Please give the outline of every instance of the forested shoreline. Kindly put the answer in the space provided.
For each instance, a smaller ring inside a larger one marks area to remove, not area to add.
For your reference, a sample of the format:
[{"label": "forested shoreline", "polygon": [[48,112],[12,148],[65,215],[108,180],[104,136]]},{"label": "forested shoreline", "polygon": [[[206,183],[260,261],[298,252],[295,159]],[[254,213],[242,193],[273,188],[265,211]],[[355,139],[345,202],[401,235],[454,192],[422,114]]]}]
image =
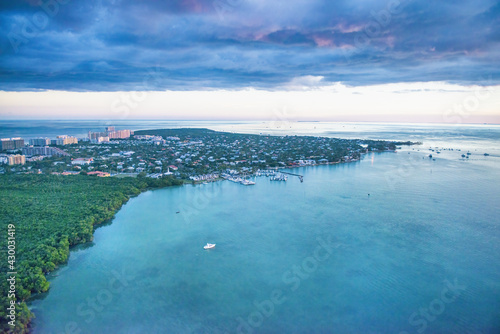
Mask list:
[{"label": "forested shoreline", "polygon": [[[1,238],[0,267],[4,277],[0,285],[1,322],[0,331],[4,333],[28,333],[30,321],[34,315],[29,311],[26,302],[33,294],[46,292],[50,285],[46,278],[47,274],[56,269],[59,265],[67,262],[72,246],[92,241],[95,226],[112,218],[121,206],[131,198],[146,190],[183,184],[181,181],[170,178],[155,179],[142,177],[136,178],[104,178],[80,175],[69,176],[51,175],[32,175],[0,175],[0,214]],[[10,304],[8,276],[7,272],[16,271],[16,308],[15,327],[9,325],[8,310]],[[15,263],[8,257],[9,231],[13,225],[16,233],[9,235],[15,237]]]}]

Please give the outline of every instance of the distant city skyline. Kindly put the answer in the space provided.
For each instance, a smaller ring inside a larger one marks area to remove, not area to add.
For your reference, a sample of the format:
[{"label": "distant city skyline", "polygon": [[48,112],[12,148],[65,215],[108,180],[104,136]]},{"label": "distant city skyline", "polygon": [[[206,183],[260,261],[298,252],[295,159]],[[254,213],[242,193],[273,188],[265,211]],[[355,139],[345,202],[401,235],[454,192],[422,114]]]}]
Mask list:
[{"label": "distant city skyline", "polygon": [[500,123],[500,47],[497,30],[500,14],[500,3],[492,0],[467,1],[457,4],[403,0],[366,1],[362,0],[341,1],[311,0],[268,1],[258,0],[175,0],[171,1],[93,0],[83,2],[22,0],[2,3],[0,9],[2,32],[0,42],[0,119],[94,119],[102,117],[118,119],[243,120],[272,120],[278,118],[303,120],[348,121],[473,123]]}]

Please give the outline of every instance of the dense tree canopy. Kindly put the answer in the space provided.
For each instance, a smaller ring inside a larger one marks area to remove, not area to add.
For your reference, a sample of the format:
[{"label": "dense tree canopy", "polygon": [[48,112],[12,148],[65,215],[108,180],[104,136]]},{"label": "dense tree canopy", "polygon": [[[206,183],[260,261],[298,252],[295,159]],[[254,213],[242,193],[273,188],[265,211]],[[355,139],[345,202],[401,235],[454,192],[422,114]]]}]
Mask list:
[{"label": "dense tree canopy", "polygon": [[4,277],[9,270],[8,247],[9,226],[15,225],[15,262],[12,262],[16,272],[16,324],[14,329],[8,324],[7,311],[10,301],[8,297],[9,285],[5,278],[0,284],[0,332],[6,332],[23,333],[28,332],[29,321],[32,316],[25,302],[33,293],[46,292],[50,287],[45,275],[68,260],[70,246],[91,241],[93,237],[94,226],[112,218],[117,210],[132,196],[138,195],[144,190],[180,184],[180,181],[169,178],[156,179],[148,178],[103,178],[80,175],[69,176],[49,175],[1,175],[0,180],[0,217],[1,237],[0,267]]}]

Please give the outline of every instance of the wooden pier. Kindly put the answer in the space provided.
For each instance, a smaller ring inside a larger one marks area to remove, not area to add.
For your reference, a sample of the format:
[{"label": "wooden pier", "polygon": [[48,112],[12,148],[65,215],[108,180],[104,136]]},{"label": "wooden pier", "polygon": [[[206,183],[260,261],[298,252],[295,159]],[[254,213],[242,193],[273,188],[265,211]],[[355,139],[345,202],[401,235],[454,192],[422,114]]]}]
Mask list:
[{"label": "wooden pier", "polygon": [[286,174],[299,177],[301,183],[302,181],[303,183],[303,175],[292,173],[286,172],[279,170],[277,171],[283,174]]}]

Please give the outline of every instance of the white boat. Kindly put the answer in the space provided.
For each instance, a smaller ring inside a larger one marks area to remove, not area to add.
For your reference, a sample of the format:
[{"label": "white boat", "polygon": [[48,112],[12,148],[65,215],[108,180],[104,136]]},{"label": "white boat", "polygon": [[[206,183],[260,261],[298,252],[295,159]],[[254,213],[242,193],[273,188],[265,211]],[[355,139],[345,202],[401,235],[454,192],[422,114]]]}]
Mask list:
[{"label": "white boat", "polygon": [[211,249],[215,247],[217,245],[215,244],[207,243],[204,247],[204,249]]}]

